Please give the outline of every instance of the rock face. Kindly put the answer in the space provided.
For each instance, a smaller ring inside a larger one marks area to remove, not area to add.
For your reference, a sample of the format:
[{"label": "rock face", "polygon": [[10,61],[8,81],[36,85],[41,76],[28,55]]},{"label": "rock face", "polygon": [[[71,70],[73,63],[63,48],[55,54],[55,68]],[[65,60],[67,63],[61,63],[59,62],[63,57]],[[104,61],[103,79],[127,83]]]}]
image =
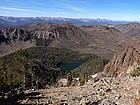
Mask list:
[{"label": "rock face", "polygon": [[7,54],[18,50],[21,48],[27,48],[35,45],[34,41],[33,43],[32,40],[32,34],[30,32],[20,29],[13,28],[10,28],[0,31],[0,56],[5,55],[3,54]]},{"label": "rock face", "polygon": [[65,23],[67,24],[57,25],[51,25],[50,27],[46,28],[42,27],[37,30],[37,31],[33,29],[32,31],[33,31],[35,36],[38,38],[40,38],[50,40],[50,41],[49,45],[55,47],[71,48],[74,48],[80,46],[82,47],[85,46],[87,41],[84,40],[86,40],[86,36],[84,31],[77,27],[69,23]]},{"label": "rock face", "polygon": [[[10,28],[6,29],[1,32],[3,35],[4,38],[5,36],[5,40],[6,38],[9,42],[10,43],[12,41],[20,40],[21,41],[27,41],[31,39],[32,35],[32,34],[27,31],[20,29],[13,28]],[[2,35],[1,34],[1,36],[2,36]]]},{"label": "rock face", "polygon": [[131,73],[138,65],[139,67],[140,53],[140,47],[136,46],[138,47],[134,47],[130,46],[128,47],[127,47],[121,50],[117,53],[115,55],[111,61],[105,66],[104,70],[104,74],[111,76],[120,76],[127,75],[127,73]]}]

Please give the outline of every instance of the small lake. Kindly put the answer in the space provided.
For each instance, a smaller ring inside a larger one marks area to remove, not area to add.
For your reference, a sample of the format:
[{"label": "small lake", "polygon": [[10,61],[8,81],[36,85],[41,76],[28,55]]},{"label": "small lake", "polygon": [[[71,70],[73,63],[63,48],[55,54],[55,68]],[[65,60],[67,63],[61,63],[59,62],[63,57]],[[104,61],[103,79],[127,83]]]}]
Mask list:
[{"label": "small lake", "polygon": [[86,61],[78,61],[80,62],[72,63],[64,63],[59,65],[58,67],[62,69],[64,71],[70,71],[78,67]]}]

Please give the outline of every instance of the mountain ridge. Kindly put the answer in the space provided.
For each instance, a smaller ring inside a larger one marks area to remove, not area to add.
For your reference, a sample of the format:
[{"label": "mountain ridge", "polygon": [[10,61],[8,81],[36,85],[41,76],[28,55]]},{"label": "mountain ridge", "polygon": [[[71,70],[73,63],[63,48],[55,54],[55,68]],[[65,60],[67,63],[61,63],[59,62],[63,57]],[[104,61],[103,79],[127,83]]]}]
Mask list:
[{"label": "mountain ridge", "polygon": [[7,29],[0,31],[0,56],[2,56],[6,54],[8,54],[23,48],[23,49],[26,48],[30,47],[35,46],[35,44],[32,40],[32,35],[31,33],[27,31],[22,29],[12,28],[7,28]]},{"label": "mountain ridge", "polygon": [[20,24],[33,23],[48,22],[54,23],[61,24],[68,22],[78,25],[94,25],[109,24],[120,24],[131,23],[128,21],[120,21],[112,20],[104,19],[96,18],[98,19],[88,18],[70,18],[54,17],[20,17],[4,16],[0,16],[0,23],[15,24]]}]

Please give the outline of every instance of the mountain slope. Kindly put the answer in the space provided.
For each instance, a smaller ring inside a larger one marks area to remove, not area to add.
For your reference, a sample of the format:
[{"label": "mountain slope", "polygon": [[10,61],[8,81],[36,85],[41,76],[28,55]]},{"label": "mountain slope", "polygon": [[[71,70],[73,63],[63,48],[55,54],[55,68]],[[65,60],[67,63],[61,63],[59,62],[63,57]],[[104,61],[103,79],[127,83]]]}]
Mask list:
[{"label": "mountain slope", "polygon": [[128,23],[130,24],[117,25],[115,28],[119,30],[127,36],[130,36],[132,38],[140,39],[140,24],[138,23]]},{"label": "mountain slope", "polygon": [[88,52],[92,52],[92,51],[96,53],[97,55],[108,56],[109,58],[113,57],[114,53],[120,49],[128,45],[131,45],[135,43],[130,37],[127,37],[119,31],[114,28],[105,26],[97,26],[95,27],[85,27],[83,28],[82,26],[82,30],[85,30],[87,34],[88,32],[90,39],[89,37],[89,42],[90,44],[88,45],[88,49],[85,50]]}]

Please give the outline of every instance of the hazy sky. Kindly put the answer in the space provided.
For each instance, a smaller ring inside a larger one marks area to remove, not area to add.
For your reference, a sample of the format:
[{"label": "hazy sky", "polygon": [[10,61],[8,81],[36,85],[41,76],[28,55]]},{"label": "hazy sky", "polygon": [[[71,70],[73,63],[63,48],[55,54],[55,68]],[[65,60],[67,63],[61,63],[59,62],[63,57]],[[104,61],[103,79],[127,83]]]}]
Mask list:
[{"label": "hazy sky", "polygon": [[138,0],[0,0],[0,15],[3,16],[16,16],[20,17],[39,16],[58,17],[62,17],[81,18],[101,18],[117,20],[130,20],[139,21],[140,19],[140,1]]}]

